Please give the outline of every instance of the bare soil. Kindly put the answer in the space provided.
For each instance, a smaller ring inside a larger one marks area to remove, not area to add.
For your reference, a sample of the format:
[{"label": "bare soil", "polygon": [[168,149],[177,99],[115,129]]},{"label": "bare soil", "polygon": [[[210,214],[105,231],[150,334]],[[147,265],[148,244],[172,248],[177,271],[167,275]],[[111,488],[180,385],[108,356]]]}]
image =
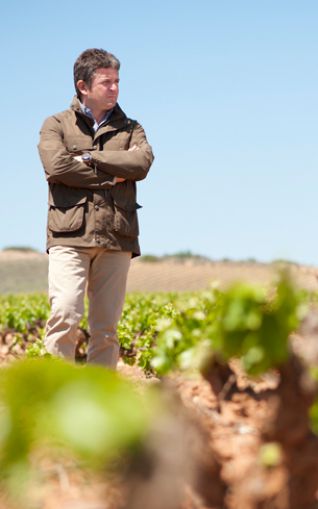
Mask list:
[{"label": "bare soil", "polygon": [[[256,380],[246,378],[235,361],[228,372],[216,369],[204,378],[197,373],[187,377],[177,374],[166,379],[147,378],[139,368],[119,363],[118,371],[140,390],[153,384],[161,389],[169,410],[157,421],[143,450],[138,456],[125,461],[125,468],[121,474],[94,476],[74,462],[41,460],[42,477],[32,487],[30,509],[173,509],[318,509],[318,448],[317,437],[311,433],[307,418],[308,408],[312,400],[312,389],[306,382],[301,364],[295,358],[282,372],[273,372]],[[217,281],[222,286],[238,280],[267,284],[275,277],[275,266],[252,263],[216,262],[196,263],[192,261],[180,263],[168,262],[148,263],[133,259],[127,291],[185,291],[206,288]],[[290,265],[291,273],[297,284],[310,290],[316,291],[318,268]],[[263,460],[264,447],[272,443],[280,445],[274,461]],[[307,334],[313,336],[315,346],[318,327],[317,314],[309,319]],[[294,338],[295,348],[306,353],[302,332]],[[8,501],[0,497],[0,509],[12,509]],[[318,349],[314,347],[306,355],[318,357]],[[230,382],[234,373],[235,383]]]},{"label": "bare soil", "polygon": [[[217,391],[216,384],[197,373],[187,377],[179,373],[162,380],[147,377],[139,368],[119,363],[118,370],[121,375],[128,378],[141,391],[150,385],[154,385],[161,390],[168,409],[165,415],[159,416],[143,449],[137,455],[123,461],[123,469],[120,474],[93,475],[75,462],[67,461],[57,458],[53,460],[40,459],[42,476],[33,486],[30,494],[31,508],[54,509],[141,509],[145,507],[153,509],[318,509],[318,440],[310,431],[305,416],[310,399],[310,391],[302,392],[298,383],[303,373],[297,360],[295,365],[287,366],[282,385],[279,372],[273,372],[256,380],[247,378],[236,361],[231,364],[231,372],[235,374],[235,390]],[[280,443],[280,454],[271,465],[262,462],[262,447],[273,442]],[[0,500],[0,509],[12,508],[5,499]],[[214,378],[220,374],[215,370]]]},{"label": "bare soil", "polygon": [[[183,261],[175,259],[153,262],[147,262],[140,258],[136,258],[132,260],[128,277],[127,292],[188,291],[194,291],[208,288],[212,285],[217,284],[222,287],[226,286],[237,280],[243,280],[251,283],[268,284],[275,278],[279,265],[253,262],[219,261],[202,261],[189,258]],[[0,251],[0,293],[9,293],[47,291],[47,266],[48,262],[47,255],[43,253],[24,252],[14,251]],[[290,263],[288,267],[293,278],[298,285],[312,291],[318,290],[318,268]]]},{"label": "bare soil", "polygon": [[[233,261],[225,262],[199,262],[188,260],[183,262],[173,261],[166,261],[150,263],[137,258],[132,261],[128,282],[128,291],[193,291],[208,288],[214,284],[218,284],[222,287],[227,286],[235,281],[245,281],[250,283],[263,284],[270,284],[277,275],[277,271],[281,266],[278,264],[269,264],[246,262],[237,262]],[[288,265],[290,273],[296,284],[309,290],[313,291],[318,290],[318,268],[293,264]]]}]

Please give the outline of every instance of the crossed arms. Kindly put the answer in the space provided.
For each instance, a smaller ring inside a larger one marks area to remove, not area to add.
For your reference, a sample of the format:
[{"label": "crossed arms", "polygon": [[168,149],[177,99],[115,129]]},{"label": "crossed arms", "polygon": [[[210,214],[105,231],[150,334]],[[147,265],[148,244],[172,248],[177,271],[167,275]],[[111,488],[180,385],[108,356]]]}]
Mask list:
[{"label": "crossed arms", "polygon": [[63,138],[63,132],[61,122],[56,116],[48,118],[43,125],[40,134],[40,141],[38,147],[41,159],[45,171],[47,182],[62,184],[71,187],[84,188],[94,190],[103,189],[111,187],[116,183],[125,180],[141,180],[146,177],[153,160],[153,155],[142,127],[138,123],[132,133],[130,150],[92,150],[92,164],[87,164],[74,158],[75,154],[69,151],[65,145]]}]

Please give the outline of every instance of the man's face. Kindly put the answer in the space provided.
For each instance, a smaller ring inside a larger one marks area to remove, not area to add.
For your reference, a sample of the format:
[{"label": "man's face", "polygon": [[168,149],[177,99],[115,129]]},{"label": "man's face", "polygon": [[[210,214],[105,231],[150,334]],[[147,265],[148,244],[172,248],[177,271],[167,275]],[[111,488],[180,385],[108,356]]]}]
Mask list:
[{"label": "man's face", "polygon": [[91,109],[106,111],[111,109],[116,105],[119,91],[119,75],[117,70],[112,68],[99,68],[94,73],[90,87],[82,80],[77,83],[82,95],[82,102]]}]

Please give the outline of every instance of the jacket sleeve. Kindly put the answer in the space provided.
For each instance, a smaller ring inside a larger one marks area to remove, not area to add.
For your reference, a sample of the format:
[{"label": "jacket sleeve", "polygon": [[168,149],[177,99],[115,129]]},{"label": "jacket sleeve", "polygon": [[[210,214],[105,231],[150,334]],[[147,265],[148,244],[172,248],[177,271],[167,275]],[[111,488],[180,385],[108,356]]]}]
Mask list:
[{"label": "jacket sleeve", "polygon": [[113,175],[107,173],[103,171],[98,171],[82,162],[76,161],[66,148],[63,141],[63,130],[60,122],[57,117],[52,116],[45,120],[40,132],[40,141],[38,147],[40,156],[46,176],[47,182],[52,183],[63,184],[70,187],[82,188],[95,190],[108,188],[113,186]]},{"label": "jacket sleeve", "polygon": [[137,146],[139,150],[128,151],[130,150],[121,150],[117,151],[107,150],[96,151],[92,152],[92,156],[97,168],[112,176],[121,177],[130,180],[143,180],[147,175],[154,158],[151,148],[147,141],[145,133],[141,125],[137,123],[133,130],[130,142],[130,147]]}]

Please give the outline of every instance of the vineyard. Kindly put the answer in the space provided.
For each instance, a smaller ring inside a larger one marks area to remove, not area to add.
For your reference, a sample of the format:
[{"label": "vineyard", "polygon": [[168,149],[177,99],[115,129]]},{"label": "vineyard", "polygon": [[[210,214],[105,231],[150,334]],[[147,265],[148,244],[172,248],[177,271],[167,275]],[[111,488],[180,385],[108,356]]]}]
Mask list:
[{"label": "vineyard", "polygon": [[76,366],[49,357],[43,345],[44,329],[49,310],[46,294],[0,296],[0,509],[24,507],[49,509],[58,505],[63,509],[318,509],[318,330],[317,293],[294,287],[286,273],[282,272],[272,285],[265,286],[237,283],[225,290],[214,287],[200,292],[128,294],[118,331],[121,348],[121,359],[117,373],[85,365],[89,333],[86,313],[77,332]]}]

